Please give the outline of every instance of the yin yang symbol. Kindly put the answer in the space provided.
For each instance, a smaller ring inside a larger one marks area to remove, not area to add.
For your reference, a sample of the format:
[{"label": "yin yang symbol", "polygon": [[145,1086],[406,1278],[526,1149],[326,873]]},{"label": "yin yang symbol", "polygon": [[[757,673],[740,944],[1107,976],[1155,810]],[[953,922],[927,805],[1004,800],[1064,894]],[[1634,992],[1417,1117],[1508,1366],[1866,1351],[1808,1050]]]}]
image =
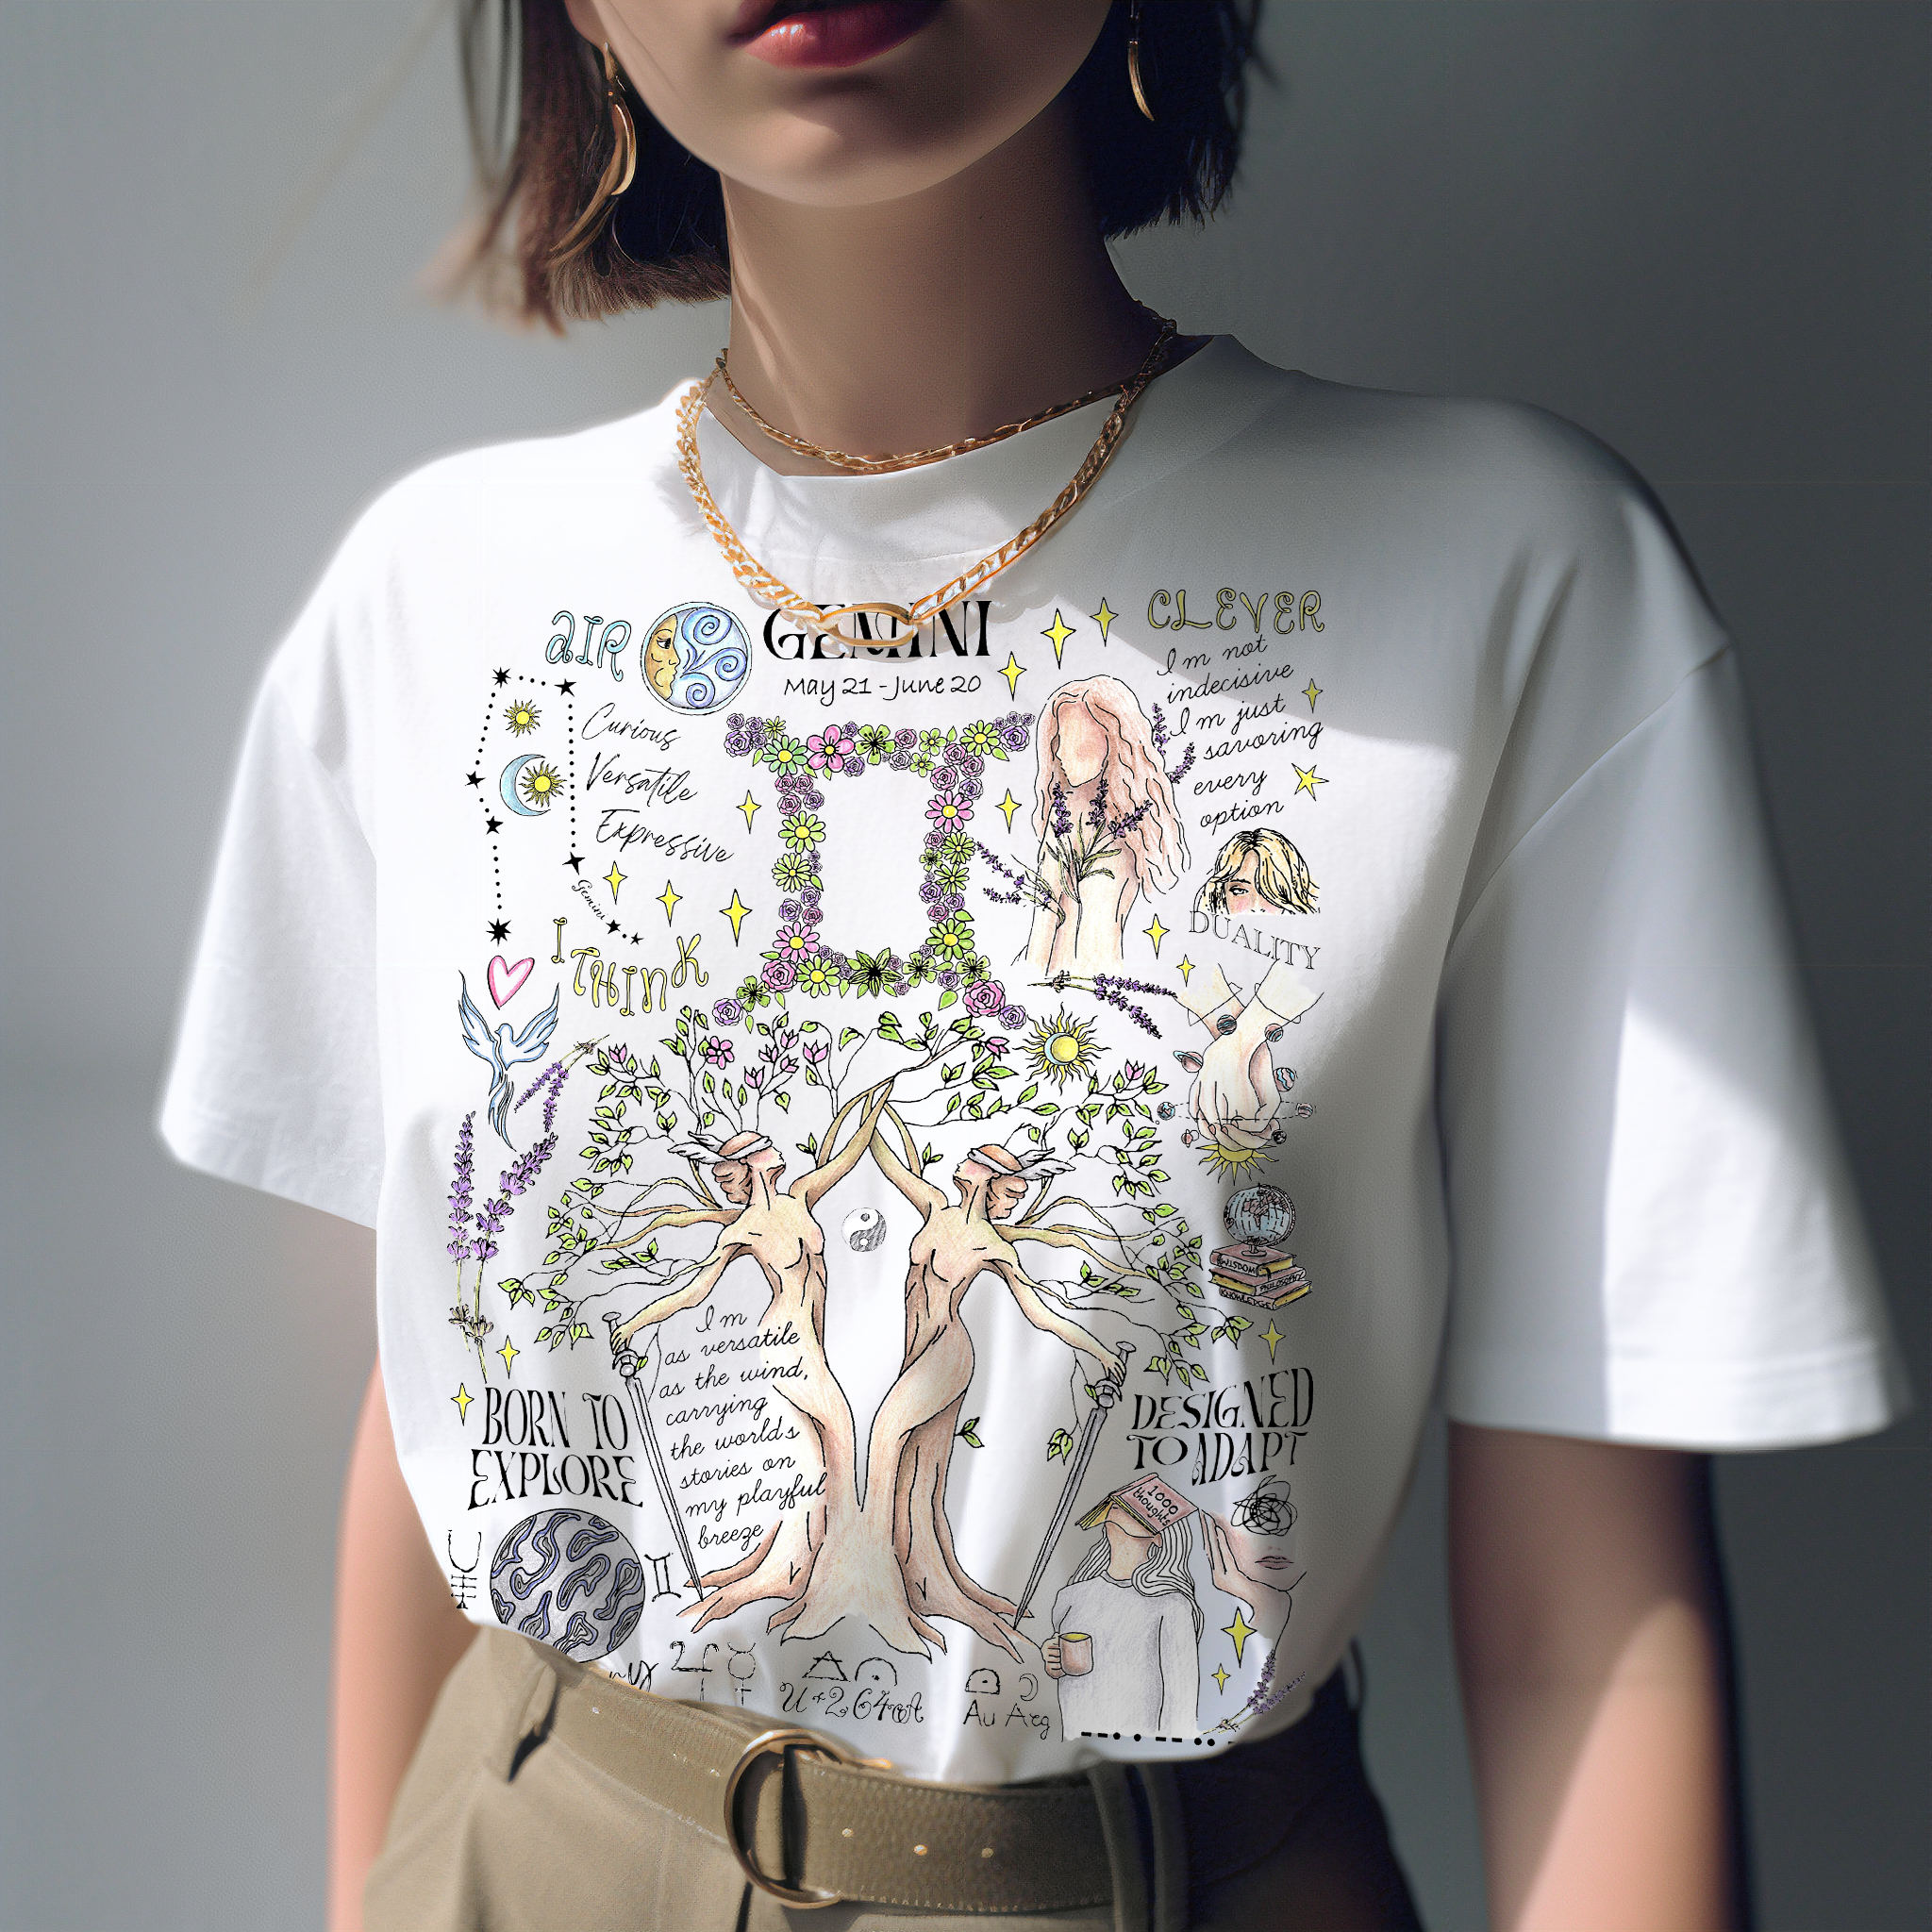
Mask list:
[{"label": "yin yang symbol", "polygon": [[882,1212],[873,1208],[862,1208],[853,1211],[843,1223],[843,1232],[851,1251],[870,1254],[879,1248],[884,1241],[887,1230],[886,1219]]}]

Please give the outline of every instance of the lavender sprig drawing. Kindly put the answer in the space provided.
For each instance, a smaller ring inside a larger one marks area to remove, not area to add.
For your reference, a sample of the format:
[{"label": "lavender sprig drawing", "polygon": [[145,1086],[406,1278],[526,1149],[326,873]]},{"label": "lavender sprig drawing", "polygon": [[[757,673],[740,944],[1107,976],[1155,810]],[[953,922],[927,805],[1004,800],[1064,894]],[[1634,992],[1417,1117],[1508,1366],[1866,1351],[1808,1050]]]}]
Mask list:
[{"label": "lavender sprig drawing", "polygon": [[[1155,704],[1152,715],[1153,741],[1157,751],[1164,756],[1170,736],[1160,705]],[[1167,776],[1172,784],[1178,785],[1191,769],[1195,761],[1195,747],[1191,740],[1186,746],[1180,764],[1174,768],[1167,769]]]},{"label": "lavender sprig drawing", "polygon": [[1141,1005],[1127,995],[1136,994],[1172,999],[1179,998],[1171,989],[1116,974],[1097,974],[1089,978],[1061,971],[1047,981],[1038,982],[1060,993],[1070,990],[1085,991],[1125,1014],[1134,1024],[1156,1040],[1161,1039],[1160,1029]]},{"label": "lavender sprig drawing", "polygon": [[[1115,876],[1112,861],[1121,856],[1126,841],[1154,809],[1158,801],[1151,795],[1131,810],[1116,815],[1109,812],[1109,780],[1103,772],[1086,809],[1076,815],[1063,785],[1056,781],[1049,795],[1047,822],[1035,865],[1007,863],[977,840],[974,847],[1006,886],[983,888],[989,898],[1000,903],[1028,906],[1054,914],[1056,934],[1064,927],[1071,913],[1077,920],[1084,882],[1096,875]],[[1167,774],[1176,780],[1191,767],[1193,748],[1191,742],[1181,766]],[[1157,726],[1157,745],[1165,743],[1165,733]]]},{"label": "lavender sprig drawing", "polygon": [[458,1134],[453,1185],[449,1197],[450,1210],[448,1224],[451,1238],[445,1251],[458,1261],[459,1283],[461,1261],[468,1256],[474,1170],[474,1110],[463,1118]]},{"label": "lavender sprig drawing", "polygon": [[463,1302],[462,1278],[463,1263],[473,1256],[474,1241],[472,1236],[475,1160],[473,1110],[463,1118],[457,1139],[448,1225],[451,1238],[445,1249],[457,1263],[457,1298],[448,1319],[476,1352],[480,1374],[489,1379],[482,1344],[493,1324]]},{"label": "lavender sprig drawing", "polygon": [[[554,1062],[534,1080],[515,1104],[518,1108],[541,1091],[543,1137],[500,1172],[497,1191],[475,1206],[474,1111],[463,1119],[457,1141],[446,1251],[456,1260],[458,1272],[457,1300],[448,1318],[477,1354],[479,1371],[487,1382],[489,1374],[483,1343],[494,1324],[481,1313],[481,1294],[487,1264],[499,1253],[498,1238],[514,1211],[514,1202],[534,1186],[558,1144],[555,1120],[562,1089],[577,1060],[595,1047],[595,1041],[580,1043],[570,1056]],[[464,1301],[463,1275],[465,1262],[473,1259],[478,1263],[469,1303]]]}]

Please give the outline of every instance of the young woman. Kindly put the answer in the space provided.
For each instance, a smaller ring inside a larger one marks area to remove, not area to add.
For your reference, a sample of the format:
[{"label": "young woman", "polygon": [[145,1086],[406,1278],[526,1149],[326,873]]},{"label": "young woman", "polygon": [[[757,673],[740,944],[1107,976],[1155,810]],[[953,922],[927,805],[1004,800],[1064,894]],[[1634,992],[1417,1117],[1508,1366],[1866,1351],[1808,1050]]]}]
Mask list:
[{"label": "young woman", "polygon": [[[837,1925],[1385,1927],[1413,1924],[1338,1675],[1439,1381],[1449,1411],[1456,1626],[1497,1925],[1689,1932],[1732,1922],[1724,1660],[1701,1453],[1856,1435],[1894,1413],[1899,1385],[1808,1041],[1756,805],[1730,650],[1642,484],[1587,435],[1527,408],[1350,391],[1176,330],[1120,285],[1108,238],[1213,208],[1233,175],[1252,14],[1240,0],[521,0],[514,142],[476,242],[495,296],[541,322],[729,292],[729,359],[623,422],[429,465],[367,512],[270,669],[253,719],[163,1126],[182,1158],[377,1226],[381,1348],[351,1468],[341,1565],[332,1911],[336,1926],[769,1927],[830,1900]],[[1047,1660],[1051,1608],[1085,1566],[1068,1524],[1153,1477],[1210,1532],[1168,1551],[1158,1594],[1227,1608],[1201,1624],[1192,1730],[1066,1723]],[[795,1640],[783,1614],[864,1467],[874,1419],[828,1392],[931,1380],[924,1345],[944,1349],[945,1437],[875,1462],[947,1537],[945,1562],[895,1564],[921,1644],[895,1647],[856,1611]],[[908,1343],[906,1290],[945,1175],[987,1146],[1046,1174],[1039,1313],[969,1291]],[[1055,758],[1084,824],[1124,851],[1162,813],[1162,892],[1105,907],[1106,959],[1031,961],[1042,844],[1026,787]],[[1188,915],[1230,836],[1278,831],[1322,887],[1293,920]],[[1266,1134],[1268,1038],[1293,1024],[1302,1125]],[[1295,1557],[1228,1530],[1292,1472]],[[1099,799],[1134,730],[1148,784]],[[1187,1041],[1202,1048],[1191,1098],[1161,1076]],[[908,1600],[941,1574],[974,1580],[972,1601]],[[1051,1082],[1011,1049],[1049,1026]],[[1283,764],[1283,714],[1321,723]],[[1041,1315],[1098,1352],[1041,1347]],[[642,1301],[647,1348],[612,1345]]]}]

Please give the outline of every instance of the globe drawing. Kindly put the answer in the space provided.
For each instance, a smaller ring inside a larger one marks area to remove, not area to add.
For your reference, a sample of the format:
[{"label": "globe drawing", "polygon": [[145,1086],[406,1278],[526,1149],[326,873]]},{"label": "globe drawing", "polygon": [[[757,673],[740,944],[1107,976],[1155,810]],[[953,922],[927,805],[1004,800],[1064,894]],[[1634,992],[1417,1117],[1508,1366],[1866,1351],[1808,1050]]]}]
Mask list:
[{"label": "globe drawing", "polygon": [[883,1242],[887,1230],[886,1219],[880,1211],[872,1208],[862,1208],[853,1211],[844,1222],[842,1230],[849,1246],[855,1252],[869,1253],[876,1250]]},{"label": "globe drawing", "polygon": [[498,1545],[491,1569],[490,1591],[498,1621],[582,1662],[603,1657],[622,1644],[636,1626],[645,1601],[645,1574],[633,1547],[622,1532],[607,1521],[581,1508],[554,1508],[527,1517],[512,1527]]},{"label": "globe drawing", "polygon": [[1279,1244],[1291,1235],[1295,1225],[1295,1205],[1284,1190],[1270,1184],[1258,1184],[1238,1191],[1224,1203],[1224,1223],[1229,1234],[1256,1248]]}]

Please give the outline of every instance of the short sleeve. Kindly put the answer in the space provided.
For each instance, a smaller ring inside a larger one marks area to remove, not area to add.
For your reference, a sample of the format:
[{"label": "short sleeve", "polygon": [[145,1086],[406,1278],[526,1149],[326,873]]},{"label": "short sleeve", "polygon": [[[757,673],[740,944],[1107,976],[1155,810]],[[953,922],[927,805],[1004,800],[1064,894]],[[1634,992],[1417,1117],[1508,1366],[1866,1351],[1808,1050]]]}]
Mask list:
[{"label": "short sleeve", "polygon": [[[1454,1257],[1443,1397],[1452,1417],[1477,1424],[1705,1449],[1787,1446],[1850,1437],[1885,1426],[1908,1402],[1825,1090],[1764,828],[1735,662],[1660,524],[1639,511],[1646,534],[1614,597],[1598,590],[1598,634],[1560,648],[1637,656],[1644,671],[1609,670],[1617,702],[1591,693],[1591,672],[1559,664],[1532,677],[1524,732],[1549,742],[1511,745],[1503,776],[1515,791],[1506,849],[1489,854],[1446,961],[1439,1020],[1439,1107]],[[1636,691],[1648,708],[1633,722],[1612,715],[1609,741],[1585,761],[1577,749]],[[1666,638],[1618,637],[1649,623],[1676,632]],[[1573,584],[1567,624],[1590,602]]]},{"label": "short sleeve", "polygon": [[375,863],[341,777],[341,709],[327,696],[325,587],[271,667],[253,708],[240,758],[160,1111],[160,1133],[173,1153],[192,1166],[373,1226],[382,1174],[384,1145],[376,1029]]}]

